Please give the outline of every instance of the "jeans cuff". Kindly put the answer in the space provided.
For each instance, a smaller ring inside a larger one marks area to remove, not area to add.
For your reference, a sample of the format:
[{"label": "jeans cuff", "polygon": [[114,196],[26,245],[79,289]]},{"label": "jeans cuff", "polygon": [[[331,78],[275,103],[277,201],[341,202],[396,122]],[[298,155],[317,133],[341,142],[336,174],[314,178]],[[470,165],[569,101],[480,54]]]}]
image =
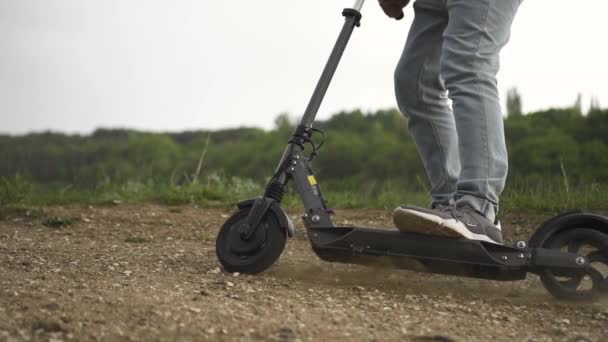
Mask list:
[{"label": "jeans cuff", "polygon": [[470,207],[484,216],[493,223],[495,222],[498,211],[498,205],[491,202],[486,199],[481,198],[469,195],[463,195],[456,200],[456,205],[460,206],[465,205]]}]

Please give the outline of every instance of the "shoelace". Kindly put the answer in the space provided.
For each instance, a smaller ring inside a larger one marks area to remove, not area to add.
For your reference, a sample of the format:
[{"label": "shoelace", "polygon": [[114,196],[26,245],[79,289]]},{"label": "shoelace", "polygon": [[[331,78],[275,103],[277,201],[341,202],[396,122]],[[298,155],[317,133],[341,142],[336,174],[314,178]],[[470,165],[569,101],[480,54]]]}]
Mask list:
[{"label": "shoelace", "polygon": [[449,205],[447,206],[440,206],[439,209],[442,212],[450,213],[452,217],[454,217],[458,223],[460,218],[464,217],[464,215],[459,212],[463,210],[459,208],[454,205]]},{"label": "shoelace", "polygon": [[[441,212],[448,212],[452,215],[451,216],[455,218],[457,222],[462,222],[460,219],[464,217],[464,215],[462,212],[466,211],[468,208],[459,208],[454,205],[438,205],[436,209],[440,211]],[[493,223],[496,227],[500,226],[500,220],[499,222],[497,218]]]}]

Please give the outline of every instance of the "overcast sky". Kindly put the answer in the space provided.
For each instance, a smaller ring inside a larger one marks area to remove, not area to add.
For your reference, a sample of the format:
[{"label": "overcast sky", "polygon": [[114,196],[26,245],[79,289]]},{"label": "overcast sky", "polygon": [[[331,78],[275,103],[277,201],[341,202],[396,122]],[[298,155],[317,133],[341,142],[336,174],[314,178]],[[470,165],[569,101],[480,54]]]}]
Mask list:
[{"label": "overcast sky", "polygon": [[[126,127],[157,131],[233,127],[245,125],[271,128],[277,113],[288,112],[295,117],[303,111],[343,21],[339,13],[355,1],[341,0],[263,0],[259,1],[163,0],[0,0],[0,132],[15,134],[45,130],[88,133],[99,127]],[[608,43],[605,26],[608,0],[525,0],[514,24],[511,42],[503,52],[499,85],[503,96],[510,87],[518,87],[523,95],[524,110],[531,111],[553,106],[565,106],[574,102],[577,93],[582,92],[586,105],[592,95],[598,97],[601,104],[608,105]],[[375,0],[368,0],[363,10],[363,26],[355,33],[319,115],[323,119],[342,109],[373,110],[395,106],[392,81],[393,70],[401,52],[413,15],[411,5],[407,10],[406,18],[399,22],[384,17]]]}]

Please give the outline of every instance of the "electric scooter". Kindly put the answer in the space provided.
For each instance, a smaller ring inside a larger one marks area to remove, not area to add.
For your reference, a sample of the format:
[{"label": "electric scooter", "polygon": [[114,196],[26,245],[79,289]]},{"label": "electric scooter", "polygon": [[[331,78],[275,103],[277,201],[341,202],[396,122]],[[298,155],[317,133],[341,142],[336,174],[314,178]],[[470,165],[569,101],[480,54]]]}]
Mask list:
[{"label": "electric scooter", "polygon": [[[528,273],[538,274],[545,288],[555,297],[566,300],[593,300],[608,294],[608,217],[580,212],[570,212],[551,219],[540,226],[528,241],[519,241],[510,246],[471,240],[449,238],[402,232],[395,229],[374,229],[358,227],[337,227],[332,220],[333,211],[329,209],[311,167],[311,161],[321,147],[312,140],[313,135],[322,132],[312,127],[315,117],[353,32],[361,24],[361,9],[365,0],[357,0],[353,7],[344,9],[345,22],[303,117],[288,143],[274,174],[268,183],[263,196],[238,203],[238,209],[221,227],[216,242],[216,254],[225,271],[252,274],[260,273],[270,267],[281,255],[288,237],[294,237],[294,225],[280,206],[288,182],[292,182],[305,208],[302,218],[313,250],[323,261],[363,265],[371,264],[380,257],[388,258],[394,268],[422,270],[426,272],[494,280],[513,281],[525,279]],[[305,154],[310,145],[313,151]]]}]

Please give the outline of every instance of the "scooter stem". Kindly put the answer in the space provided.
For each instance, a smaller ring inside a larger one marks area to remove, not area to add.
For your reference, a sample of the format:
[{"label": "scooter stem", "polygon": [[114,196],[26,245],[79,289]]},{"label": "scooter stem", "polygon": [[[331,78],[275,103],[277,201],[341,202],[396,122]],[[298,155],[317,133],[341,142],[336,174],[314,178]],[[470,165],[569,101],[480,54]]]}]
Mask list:
[{"label": "scooter stem", "polygon": [[353,5],[353,9],[354,9],[360,12],[364,4],[365,0],[356,0],[354,7]]},{"label": "scooter stem", "polygon": [[322,74],[319,80],[302,119],[300,122],[300,126],[311,127],[313,123],[330,84],[354,29],[356,27],[360,25],[361,15],[360,11],[363,5],[365,0],[357,0],[353,7],[343,10],[343,14],[346,19],[344,25]]}]

